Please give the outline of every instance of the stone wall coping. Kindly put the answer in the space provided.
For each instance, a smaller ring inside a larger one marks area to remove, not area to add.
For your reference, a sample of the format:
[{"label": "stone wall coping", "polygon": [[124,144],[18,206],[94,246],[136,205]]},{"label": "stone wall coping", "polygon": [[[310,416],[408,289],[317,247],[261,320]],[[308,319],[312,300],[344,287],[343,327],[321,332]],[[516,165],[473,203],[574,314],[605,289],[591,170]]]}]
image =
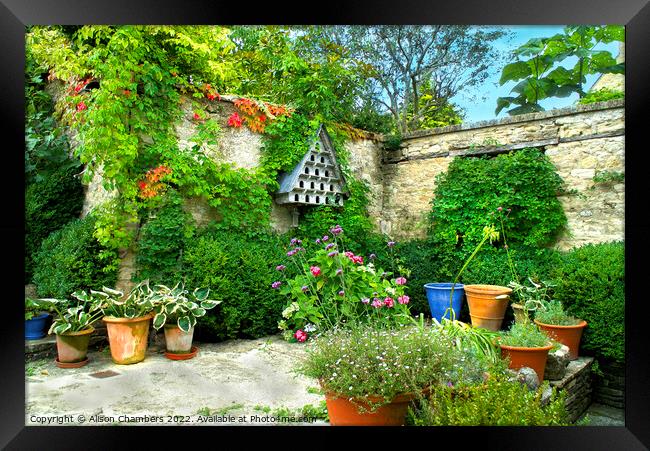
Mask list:
[{"label": "stone wall coping", "polygon": [[[579,113],[620,108],[624,108],[625,103],[625,99],[616,99],[612,100],[583,105],[578,105],[546,111],[505,117],[500,119],[495,119],[442,127],[417,131],[406,134],[402,136],[402,141],[430,136],[469,130],[512,124],[536,121],[542,119],[573,115]],[[388,139],[385,135],[380,138],[382,142]]]}]

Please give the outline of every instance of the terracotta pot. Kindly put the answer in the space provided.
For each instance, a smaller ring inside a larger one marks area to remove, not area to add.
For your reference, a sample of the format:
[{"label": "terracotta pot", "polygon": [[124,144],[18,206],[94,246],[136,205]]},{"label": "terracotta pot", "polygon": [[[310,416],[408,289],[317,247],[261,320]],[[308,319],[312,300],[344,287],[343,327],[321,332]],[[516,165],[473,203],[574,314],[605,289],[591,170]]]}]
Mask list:
[{"label": "terracotta pot", "polygon": [[467,298],[472,326],[479,327],[497,332],[501,327],[509,299],[496,299],[497,296],[504,295],[508,295],[512,293],[512,289],[507,287],[492,285],[465,285],[465,293]]},{"label": "terracotta pot", "polygon": [[191,328],[189,332],[184,332],[175,324],[165,324],[164,328],[164,332],[166,344],[166,349],[167,353],[176,354],[186,354],[190,353],[192,346],[194,327]]},{"label": "terracotta pot", "polygon": [[144,316],[135,318],[119,318],[107,316],[102,319],[106,324],[112,360],[117,364],[131,364],[140,362],[144,360],[147,348],[148,342],[149,327],[153,314],[149,314]]},{"label": "terracotta pot", "polygon": [[541,323],[537,320],[534,320],[541,330],[547,334],[551,338],[567,346],[569,349],[570,360],[576,360],[578,356],[580,342],[584,327],[587,327],[587,322],[583,320],[578,325],[554,325]]},{"label": "terracotta pot", "polygon": [[[360,401],[356,404],[345,397],[340,397],[335,394],[325,393],[326,403],[331,426],[404,426],[409,405],[417,397],[413,394],[401,394],[394,398],[391,403],[382,405],[377,410],[360,413],[358,405],[363,405],[366,409],[370,410],[370,406]],[[376,402],[382,398],[374,397],[369,397],[370,401]]]},{"label": "terracotta pot", "polygon": [[187,353],[174,353],[166,352],[164,353],[167,358],[171,360],[187,360],[192,358],[195,357],[198,352],[198,348],[196,346],[192,346],[191,350]]},{"label": "terracotta pot", "polygon": [[522,305],[517,303],[512,303],[511,306],[512,309],[514,314],[515,322],[520,324],[526,322],[527,320],[527,316],[528,316]]},{"label": "terracotta pot", "polygon": [[517,370],[523,367],[528,367],[533,369],[536,373],[539,379],[540,383],[543,381],[546,363],[549,350],[552,348],[552,344],[542,347],[528,348],[530,347],[517,347],[504,345],[500,344],[501,351],[501,355],[503,358],[508,357],[510,358],[509,368]]},{"label": "terracotta pot", "polygon": [[94,331],[94,327],[90,326],[86,329],[81,331],[61,334],[56,334],[56,341],[58,357],[57,360],[59,363],[66,364],[81,362],[87,359],[87,355],[88,347],[91,335]]},{"label": "terracotta pot", "polygon": [[83,360],[78,362],[70,363],[64,363],[59,361],[58,356],[55,360],[55,363],[57,367],[66,369],[73,368],[79,368],[84,366],[88,363],[89,359],[87,357]]}]

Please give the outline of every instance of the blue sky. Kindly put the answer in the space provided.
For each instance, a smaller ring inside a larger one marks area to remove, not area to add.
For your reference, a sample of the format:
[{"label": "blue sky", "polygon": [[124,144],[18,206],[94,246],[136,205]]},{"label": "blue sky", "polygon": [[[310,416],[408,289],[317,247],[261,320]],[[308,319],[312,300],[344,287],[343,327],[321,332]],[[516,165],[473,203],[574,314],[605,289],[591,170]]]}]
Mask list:
[{"label": "blue sky", "polygon": [[[500,78],[502,67],[498,67],[490,77],[479,87],[471,92],[465,93],[461,92],[451,100],[466,111],[464,122],[467,123],[498,118],[508,117],[506,109],[502,110],[497,117],[494,113],[497,105],[497,98],[510,95],[510,89],[517,83],[511,82],[499,86],[498,82]],[[502,38],[494,43],[499,50],[510,52],[534,37],[549,37],[562,32],[564,25],[557,26],[535,25],[533,26],[509,26],[505,27],[515,34],[509,39]],[[569,97],[563,98],[551,98],[539,102],[546,110],[573,105],[579,97],[576,93]],[[609,51],[615,58],[618,54],[618,41],[608,44],[599,44],[596,49]],[[584,89],[588,90],[598,78],[597,74],[588,76]],[[576,61],[568,58],[563,64],[567,68],[572,67]],[[474,101],[469,97],[475,96]]]}]

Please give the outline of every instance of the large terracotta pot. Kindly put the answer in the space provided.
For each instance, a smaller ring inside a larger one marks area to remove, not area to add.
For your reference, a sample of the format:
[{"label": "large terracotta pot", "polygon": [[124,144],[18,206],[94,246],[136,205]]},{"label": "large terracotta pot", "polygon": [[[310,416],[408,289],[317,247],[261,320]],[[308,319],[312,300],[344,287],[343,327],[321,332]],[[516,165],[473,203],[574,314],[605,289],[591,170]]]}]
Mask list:
[{"label": "large terracotta pot", "polygon": [[106,323],[110,349],[113,362],[117,364],[131,364],[140,362],[144,360],[147,348],[148,342],[149,327],[153,314],[149,314],[141,317],[133,318],[119,318],[106,316],[102,319]]},{"label": "large terracotta pot", "polygon": [[584,327],[587,327],[587,322],[583,320],[578,325],[554,325],[541,323],[537,320],[534,320],[541,330],[547,334],[551,338],[567,346],[569,349],[570,360],[576,360],[578,356],[580,342]]},{"label": "large terracotta pot", "polygon": [[80,331],[61,334],[56,334],[56,343],[59,363],[73,363],[86,361],[89,342],[94,329],[91,325],[87,329]]},{"label": "large terracotta pot", "polygon": [[492,285],[465,285],[465,293],[467,298],[472,326],[479,327],[497,332],[501,327],[509,300],[507,299],[496,299],[497,296],[504,295],[510,295],[513,290],[507,287]]},{"label": "large terracotta pot", "polygon": [[184,332],[175,324],[165,324],[164,328],[164,332],[166,344],[166,349],[168,353],[177,354],[185,354],[190,352],[192,348],[193,335],[194,331],[194,327],[191,328],[189,332]]},{"label": "large terracotta pot", "polygon": [[[409,404],[415,400],[416,395],[412,394],[401,394],[394,398],[391,403],[382,405],[373,411],[370,411],[370,406],[360,402],[355,404],[346,397],[339,397],[337,394],[327,393],[325,395],[330,424],[334,426],[404,426]],[[359,404],[363,405],[369,411],[361,413],[358,406]],[[377,402],[382,398],[370,397],[370,402]]]},{"label": "large terracotta pot", "polygon": [[540,382],[543,381],[545,368],[549,350],[552,348],[552,344],[542,347],[528,348],[530,347],[517,347],[504,345],[500,344],[501,351],[501,355],[503,358],[508,357],[510,358],[509,368],[517,370],[523,367],[528,367],[533,369],[536,373]]}]

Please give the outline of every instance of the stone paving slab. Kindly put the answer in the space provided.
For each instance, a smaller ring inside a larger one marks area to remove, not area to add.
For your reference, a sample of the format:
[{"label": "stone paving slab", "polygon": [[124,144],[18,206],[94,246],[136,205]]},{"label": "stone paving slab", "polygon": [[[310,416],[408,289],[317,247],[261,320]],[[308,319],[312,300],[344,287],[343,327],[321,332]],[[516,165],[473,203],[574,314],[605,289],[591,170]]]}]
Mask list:
[{"label": "stone paving slab", "polygon": [[[304,353],[304,345],[285,342],[279,335],[255,340],[231,340],[226,342],[198,344],[199,352],[192,360],[174,361],[167,359],[162,351],[151,348],[144,361],[134,365],[117,365],[112,362],[108,349],[102,352],[89,352],[89,364],[78,369],[61,369],[50,359],[29,363],[26,372],[26,425],[60,424],[71,425],[107,425],[124,424],[147,425],[266,425],[279,423],[272,414],[275,409],[284,408],[296,411],[307,405],[318,406],[325,397],[317,393],[318,383],[293,371]],[[290,416],[291,424],[327,424],[322,421]],[[91,374],[110,370],[117,375],[98,379]]]},{"label": "stone paving slab", "polygon": [[589,407],[581,419],[582,419],[586,416],[588,418],[588,422],[587,426],[625,426],[624,410],[597,403],[593,403]]}]

